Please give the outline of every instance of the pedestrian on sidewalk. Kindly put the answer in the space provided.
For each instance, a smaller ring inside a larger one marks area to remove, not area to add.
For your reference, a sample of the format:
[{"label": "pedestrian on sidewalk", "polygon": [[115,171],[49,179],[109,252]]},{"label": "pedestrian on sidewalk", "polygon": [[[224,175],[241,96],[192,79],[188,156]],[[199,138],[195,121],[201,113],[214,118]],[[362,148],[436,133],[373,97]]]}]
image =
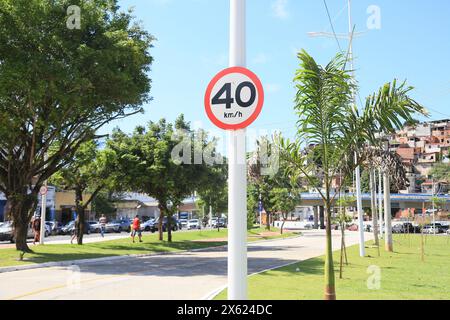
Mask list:
[{"label": "pedestrian on sidewalk", "polygon": [[100,229],[101,235],[103,238],[106,231],[106,226],[107,220],[104,214],[102,214],[99,220],[100,225]]},{"label": "pedestrian on sidewalk", "polygon": [[32,229],[34,233],[34,238],[33,243],[35,246],[36,242],[40,242],[40,225],[41,223],[40,218],[36,217],[35,217],[32,223]]},{"label": "pedestrian on sidewalk", "polygon": [[136,234],[138,234],[139,240],[139,242],[143,242],[142,239],[142,235],[140,226],[140,222],[139,215],[136,215],[133,221],[131,236],[134,244],[135,242],[135,238]]}]

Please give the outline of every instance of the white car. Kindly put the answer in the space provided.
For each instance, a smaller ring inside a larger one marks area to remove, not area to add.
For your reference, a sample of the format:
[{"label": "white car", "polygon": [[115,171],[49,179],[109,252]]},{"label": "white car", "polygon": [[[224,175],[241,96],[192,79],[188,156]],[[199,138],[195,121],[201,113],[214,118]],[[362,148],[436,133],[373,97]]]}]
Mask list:
[{"label": "white car", "polygon": [[436,228],[431,225],[428,225],[423,227],[423,233],[426,234],[439,234],[439,228],[436,227]]},{"label": "white car", "polygon": [[188,220],[186,219],[180,219],[179,222],[181,226],[182,229],[184,229],[188,227]]},{"label": "white car", "polygon": [[200,221],[197,219],[192,219],[187,222],[187,229],[191,230],[194,229],[201,229]]}]

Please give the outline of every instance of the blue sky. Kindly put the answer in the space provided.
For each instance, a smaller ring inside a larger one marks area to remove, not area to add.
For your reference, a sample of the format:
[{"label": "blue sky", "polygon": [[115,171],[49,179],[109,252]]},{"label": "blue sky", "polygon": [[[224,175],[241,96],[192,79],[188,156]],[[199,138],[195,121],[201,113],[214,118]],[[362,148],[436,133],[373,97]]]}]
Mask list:
[{"label": "blue sky", "polygon": [[[172,122],[181,112],[195,125],[213,129],[204,111],[203,96],[208,82],[217,72],[228,66],[229,0],[122,0],[118,3],[125,9],[133,6],[135,16],[157,39],[151,52],[155,59],[151,74],[153,85],[151,93],[153,101],[145,106],[146,113],[111,124],[102,130],[109,131],[116,125],[128,132],[150,120],[156,121],[163,116]],[[353,0],[353,18],[357,31],[365,31],[364,35],[354,40],[356,76],[360,86],[360,96],[363,100],[383,84],[395,78],[405,80],[416,88],[412,96],[430,110],[432,119],[450,118],[450,0]],[[295,91],[292,80],[298,64],[296,52],[304,47],[319,63],[325,64],[339,51],[336,42],[333,38],[310,38],[307,33],[311,31],[331,31],[323,0],[247,0],[247,66],[261,77],[266,93],[266,102],[260,117],[250,128],[257,130],[279,130],[289,137],[295,133],[295,115],[293,111],[293,102]],[[326,0],[338,34],[348,32],[346,0]],[[367,23],[369,16],[367,9],[371,4],[381,8],[381,30],[368,30]],[[342,48],[347,48],[347,40],[340,40]]]}]

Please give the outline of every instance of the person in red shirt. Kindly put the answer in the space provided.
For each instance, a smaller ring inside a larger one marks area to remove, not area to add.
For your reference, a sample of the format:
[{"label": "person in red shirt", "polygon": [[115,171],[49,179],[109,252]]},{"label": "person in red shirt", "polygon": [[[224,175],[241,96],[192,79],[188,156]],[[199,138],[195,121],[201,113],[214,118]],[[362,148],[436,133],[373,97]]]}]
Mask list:
[{"label": "person in red shirt", "polygon": [[135,238],[136,234],[138,234],[139,240],[139,242],[143,242],[142,239],[142,235],[140,225],[140,220],[138,215],[137,214],[133,221],[132,228],[131,236],[134,244],[135,242]]}]

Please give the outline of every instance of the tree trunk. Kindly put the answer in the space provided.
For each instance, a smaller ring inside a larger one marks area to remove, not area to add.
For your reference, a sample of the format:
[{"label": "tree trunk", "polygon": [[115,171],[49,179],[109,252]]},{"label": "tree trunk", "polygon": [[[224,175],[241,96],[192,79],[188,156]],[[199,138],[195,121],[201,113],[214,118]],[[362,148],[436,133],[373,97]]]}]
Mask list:
[{"label": "tree trunk", "polygon": [[281,229],[280,232],[281,236],[283,233],[285,222],[285,221],[284,219],[281,225]]},{"label": "tree trunk", "polygon": [[172,217],[172,213],[169,213],[168,211],[167,218],[167,226],[168,238],[168,242],[172,242],[172,226],[171,221]]},{"label": "tree trunk", "polygon": [[16,245],[16,249],[19,251],[26,252],[32,252],[32,250],[28,247],[27,243],[28,225],[29,224],[23,224],[21,223],[16,225],[14,228],[14,240]]},{"label": "tree trunk", "polygon": [[378,215],[376,205],[376,190],[375,173],[374,169],[370,169],[370,183],[371,199],[371,203],[372,219],[373,225],[374,241],[376,246],[379,247],[378,226]]},{"label": "tree trunk", "polygon": [[270,216],[269,212],[266,211],[266,228],[269,232],[270,230]]},{"label": "tree trunk", "polygon": [[326,246],[325,269],[325,300],[336,300],[335,283],[335,279],[333,257],[332,243],[331,224],[331,207],[328,203],[326,206]]},{"label": "tree trunk", "polygon": [[391,210],[390,187],[390,178],[387,172],[385,172],[384,175],[384,211],[385,231],[386,235],[385,236],[385,250],[389,252],[393,252],[392,226],[391,223]]},{"label": "tree trunk", "polygon": [[78,189],[75,190],[76,197],[75,201],[76,203],[77,217],[76,221],[75,226],[77,233],[77,244],[79,245],[83,245],[83,240],[85,225],[85,209],[83,205],[83,199],[82,190]]},{"label": "tree trunk", "polygon": [[7,195],[7,198],[10,199],[10,207],[13,224],[13,237],[16,244],[16,248],[18,251],[29,252],[33,251],[28,247],[27,243],[27,239],[28,227],[30,223],[32,217],[32,213],[36,207],[37,203],[37,194],[33,193],[28,194],[28,189],[25,189],[23,194],[16,193],[15,196]]},{"label": "tree trunk", "polygon": [[[320,225],[320,229],[323,230],[325,229],[325,208],[322,206],[320,206],[319,209],[319,215]],[[331,208],[330,209],[331,211]]]},{"label": "tree trunk", "polygon": [[160,211],[160,215],[158,224],[159,240],[159,241],[163,241],[163,223],[165,208],[162,206],[159,207]]}]

